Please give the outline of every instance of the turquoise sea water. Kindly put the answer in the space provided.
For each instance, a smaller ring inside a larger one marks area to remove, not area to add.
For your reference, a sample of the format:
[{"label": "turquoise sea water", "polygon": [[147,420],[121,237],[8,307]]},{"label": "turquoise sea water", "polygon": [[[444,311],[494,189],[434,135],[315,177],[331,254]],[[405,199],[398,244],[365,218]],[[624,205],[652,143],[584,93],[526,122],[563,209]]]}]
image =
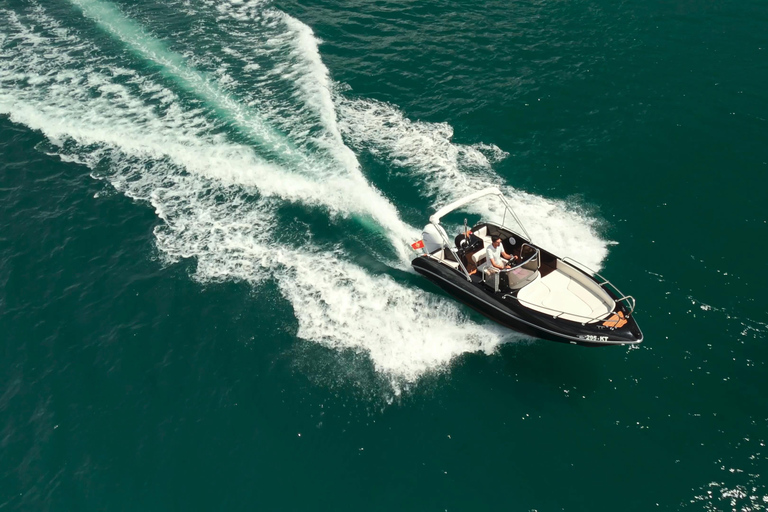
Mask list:
[{"label": "turquoise sea water", "polygon": [[[768,9],[763,1],[414,2],[405,0],[295,2],[246,1],[0,0],[0,510],[110,511],[267,510],[757,511],[768,509],[768,312],[762,297],[768,290],[766,187],[768,183]],[[638,348],[589,349],[535,340],[502,329],[455,302],[409,269],[409,246],[433,210],[469,192],[492,184],[506,191],[536,243],[598,269],[638,302],[637,317],[646,339]]]}]

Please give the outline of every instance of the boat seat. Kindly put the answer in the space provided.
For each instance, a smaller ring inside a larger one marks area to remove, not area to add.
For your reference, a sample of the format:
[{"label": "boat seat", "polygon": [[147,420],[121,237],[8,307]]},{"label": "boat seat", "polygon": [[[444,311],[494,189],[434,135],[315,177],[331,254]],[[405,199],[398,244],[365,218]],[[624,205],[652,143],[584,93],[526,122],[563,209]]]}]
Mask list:
[{"label": "boat seat", "polygon": [[483,248],[476,252],[471,255],[472,260],[478,268],[481,264],[485,262],[486,258],[486,250],[487,249]]},{"label": "boat seat", "polygon": [[434,258],[443,263],[455,269],[459,269],[459,264],[455,260],[453,254],[447,249],[442,249],[442,248],[430,254],[430,257]]},{"label": "boat seat", "polygon": [[471,255],[471,259],[475,266],[479,268],[485,261],[486,248],[492,244],[491,238],[487,235],[487,228],[488,227],[484,226],[472,233],[483,241],[483,247]]},{"label": "boat seat", "polygon": [[[483,240],[484,245],[484,249],[490,246],[492,242],[491,238],[487,232],[487,226],[484,226],[477,230],[472,233]],[[483,257],[484,255],[484,250],[483,251]]]}]

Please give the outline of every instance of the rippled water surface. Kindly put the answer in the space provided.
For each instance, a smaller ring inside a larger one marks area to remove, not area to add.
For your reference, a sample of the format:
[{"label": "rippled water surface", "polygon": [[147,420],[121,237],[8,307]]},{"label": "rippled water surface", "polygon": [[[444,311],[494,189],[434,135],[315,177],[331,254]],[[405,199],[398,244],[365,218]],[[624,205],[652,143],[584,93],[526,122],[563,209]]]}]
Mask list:
[{"label": "rippled water surface", "polygon": [[[761,296],[768,290],[766,188],[768,181],[767,11],[763,2],[576,2],[246,1],[0,0],[0,507],[7,510],[713,510],[768,510],[768,312]],[[487,185],[501,187],[538,244],[598,269],[636,299],[645,342],[637,348],[588,349],[535,340],[495,326],[410,271],[410,244],[434,209]]]}]

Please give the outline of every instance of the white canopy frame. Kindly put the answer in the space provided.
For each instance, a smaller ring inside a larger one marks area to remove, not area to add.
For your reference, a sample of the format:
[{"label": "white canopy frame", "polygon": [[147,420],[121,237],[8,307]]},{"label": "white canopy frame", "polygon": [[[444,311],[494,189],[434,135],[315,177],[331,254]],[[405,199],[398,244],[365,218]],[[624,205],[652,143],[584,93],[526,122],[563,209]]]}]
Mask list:
[{"label": "white canopy frame", "polygon": [[439,226],[441,218],[448,214],[465,206],[481,198],[491,195],[497,196],[505,207],[505,211],[501,226],[506,228],[505,223],[507,212],[509,212],[515,220],[517,224],[522,230],[528,241],[531,241],[531,237],[500,190],[495,187],[490,187],[476,192],[467,196],[442,207],[429,218],[430,222],[436,226]]},{"label": "white canopy frame", "polygon": [[[527,231],[504,196],[498,188],[494,187],[490,187],[476,192],[442,207],[429,218],[430,223],[434,225],[444,242],[444,247],[456,255],[456,248],[453,247],[445,231],[440,224],[440,219],[446,215],[467,205],[481,198],[491,195],[497,196],[504,206],[505,210],[501,226],[515,233],[515,231],[505,226],[507,212],[513,217],[527,239],[530,243],[531,238]],[[470,274],[460,258],[455,258],[463,272],[466,279],[471,282]]]}]

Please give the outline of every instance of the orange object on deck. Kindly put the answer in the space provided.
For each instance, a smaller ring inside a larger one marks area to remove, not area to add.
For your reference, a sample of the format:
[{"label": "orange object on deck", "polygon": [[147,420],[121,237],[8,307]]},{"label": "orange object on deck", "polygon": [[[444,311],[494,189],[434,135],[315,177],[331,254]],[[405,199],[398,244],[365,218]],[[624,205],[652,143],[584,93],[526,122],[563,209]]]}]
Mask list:
[{"label": "orange object on deck", "polygon": [[607,320],[603,324],[604,326],[618,328],[623,326],[628,322],[624,316],[622,311],[619,311],[618,314],[614,314]]}]

